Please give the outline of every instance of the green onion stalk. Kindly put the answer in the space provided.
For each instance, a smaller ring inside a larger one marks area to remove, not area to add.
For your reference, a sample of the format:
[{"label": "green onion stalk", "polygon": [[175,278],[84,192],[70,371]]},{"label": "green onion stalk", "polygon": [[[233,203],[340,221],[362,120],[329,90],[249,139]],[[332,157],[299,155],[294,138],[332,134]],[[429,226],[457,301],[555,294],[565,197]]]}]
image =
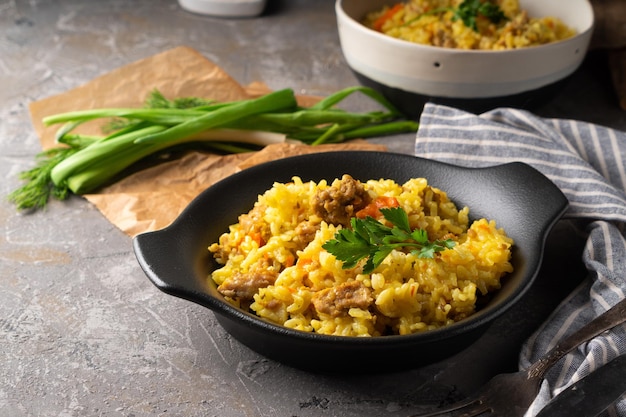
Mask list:
[{"label": "green onion stalk", "polygon": [[[344,89],[330,95],[308,108],[299,107],[292,89],[279,90],[257,98],[221,103],[194,97],[168,100],[157,89],[151,93],[144,108],[111,108],[76,111],[53,115],[42,119],[45,125],[63,124],[56,133],[56,140],[60,145],[37,154],[35,167],[21,173],[20,178],[27,182],[7,197],[21,210],[28,209],[35,210],[45,208],[51,198],[65,200],[71,193],[80,195],[93,191],[111,182],[125,170],[146,157],[186,146],[197,148],[202,146],[228,153],[249,151],[288,140],[314,145],[342,142],[348,140],[416,131],[418,126],[416,122],[404,119],[403,115],[379,93],[367,87],[356,86]],[[358,113],[345,111],[335,106],[354,92],[360,92],[381,106],[383,110]],[[108,119],[109,123],[105,126],[105,136],[89,136],[73,133],[83,123],[97,119]]]}]

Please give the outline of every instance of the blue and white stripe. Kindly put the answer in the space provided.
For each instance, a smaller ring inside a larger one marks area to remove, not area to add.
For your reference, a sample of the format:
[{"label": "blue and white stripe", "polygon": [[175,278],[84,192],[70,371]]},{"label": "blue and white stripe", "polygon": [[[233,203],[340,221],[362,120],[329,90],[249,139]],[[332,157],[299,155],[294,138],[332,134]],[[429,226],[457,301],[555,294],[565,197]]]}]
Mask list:
[{"label": "blue and white stripe", "polygon": [[[520,161],[535,167],[554,182],[568,198],[570,205],[564,217],[581,221],[586,225],[587,243],[581,256],[588,270],[588,278],[553,313],[544,324],[526,343],[520,355],[520,367],[525,368],[553,346],[564,336],[600,314],[626,296],[626,133],[589,123],[571,120],[541,118],[527,111],[507,108],[498,109],[479,115],[440,105],[426,104],[421,117],[415,145],[415,155],[464,166],[481,167]],[[626,353],[626,326],[621,326],[605,333],[571,353],[550,371],[539,397],[526,416],[534,416],[550,398],[616,356]],[[626,416],[626,396],[605,412],[602,416]]]}]

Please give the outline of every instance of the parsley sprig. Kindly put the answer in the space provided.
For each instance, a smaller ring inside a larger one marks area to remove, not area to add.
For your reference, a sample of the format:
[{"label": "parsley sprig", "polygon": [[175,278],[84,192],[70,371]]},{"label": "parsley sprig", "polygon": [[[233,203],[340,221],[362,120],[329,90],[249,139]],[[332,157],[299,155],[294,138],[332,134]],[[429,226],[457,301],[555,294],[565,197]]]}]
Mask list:
[{"label": "parsley sprig", "polygon": [[363,273],[370,273],[383,262],[386,257],[395,249],[412,248],[410,252],[420,258],[433,258],[435,253],[447,249],[453,248],[456,244],[452,239],[429,241],[426,230],[420,229],[411,230],[406,211],[400,207],[379,209],[385,219],[391,223],[393,227],[388,226],[371,217],[360,219],[355,217],[351,219],[351,229],[345,228],[340,230],[335,234],[335,238],[326,242],[322,247],[338,259],[343,262],[343,269],[354,268],[361,259],[367,259],[363,269]]},{"label": "parsley sprig", "polygon": [[479,14],[487,18],[493,23],[498,23],[501,21],[507,19],[501,8],[496,4],[490,1],[472,0],[464,0],[454,12],[454,16],[453,19],[460,19],[467,27],[471,28],[475,31],[478,31],[476,18]]},{"label": "parsley sprig", "polygon": [[422,17],[428,15],[433,15],[450,11],[453,13],[453,21],[462,20],[464,25],[478,32],[477,19],[478,15],[482,15],[496,25],[507,18],[500,6],[491,1],[475,0],[464,0],[457,8],[447,7],[437,8],[424,13],[405,23],[405,26],[410,24]]}]

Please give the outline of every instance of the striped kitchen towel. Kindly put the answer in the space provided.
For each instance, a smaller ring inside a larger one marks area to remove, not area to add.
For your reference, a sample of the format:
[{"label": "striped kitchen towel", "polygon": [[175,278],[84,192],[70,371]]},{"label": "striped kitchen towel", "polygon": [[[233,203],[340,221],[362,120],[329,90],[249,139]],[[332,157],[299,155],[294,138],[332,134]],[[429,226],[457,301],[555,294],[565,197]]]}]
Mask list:
[{"label": "striped kitchen towel", "polygon": [[[587,241],[581,256],[588,270],[588,279],[568,297],[525,344],[520,355],[520,368],[524,369],[552,347],[563,335],[589,321],[626,296],[626,133],[597,125],[573,120],[541,118],[527,111],[508,108],[501,108],[479,115],[440,105],[426,104],[421,117],[415,145],[415,155],[463,166],[480,167],[520,161],[535,167],[554,182],[568,198],[570,205],[564,217],[578,220],[576,224],[584,224]],[[528,412],[527,417],[534,416],[553,396],[608,361],[626,352],[626,326],[622,325],[596,338],[590,343],[572,352],[549,372],[539,396]],[[626,396],[601,416],[626,416]]]}]

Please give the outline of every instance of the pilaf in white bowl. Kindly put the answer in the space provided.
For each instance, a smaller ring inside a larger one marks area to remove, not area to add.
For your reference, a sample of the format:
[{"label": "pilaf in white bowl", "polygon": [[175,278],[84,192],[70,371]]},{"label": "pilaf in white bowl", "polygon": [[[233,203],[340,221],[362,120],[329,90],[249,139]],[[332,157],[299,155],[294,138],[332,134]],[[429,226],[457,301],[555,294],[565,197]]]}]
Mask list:
[{"label": "pilaf in white bowl", "polygon": [[[398,0],[336,0],[336,12],[340,44],[347,63],[362,83],[378,89],[400,108],[411,116],[417,115],[426,101],[450,105],[472,111],[482,111],[503,105],[525,108],[531,108],[550,99],[564,82],[581,64],[589,47],[594,25],[593,8],[588,0],[519,0],[519,6],[530,18],[543,19],[555,25],[554,33],[549,36],[553,41],[536,45],[528,40],[528,33],[516,35],[513,15],[496,25],[481,18],[477,19],[478,27],[508,25],[514,26],[503,39],[487,42],[491,47],[480,50],[469,45],[480,44],[473,30],[451,12],[432,14],[418,11],[410,15],[400,10],[378,30],[370,27],[383,11],[393,9]],[[409,27],[428,23],[431,28],[437,26],[437,19],[448,19],[454,36],[437,29],[428,35],[413,35],[434,39],[440,38],[440,46],[399,39],[400,33],[412,32]],[[502,9],[512,10],[511,0],[501,0]],[[382,32],[386,30],[396,32],[394,37]],[[455,47],[443,46],[452,39]],[[507,44],[514,45],[526,47],[504,48]]]}]

